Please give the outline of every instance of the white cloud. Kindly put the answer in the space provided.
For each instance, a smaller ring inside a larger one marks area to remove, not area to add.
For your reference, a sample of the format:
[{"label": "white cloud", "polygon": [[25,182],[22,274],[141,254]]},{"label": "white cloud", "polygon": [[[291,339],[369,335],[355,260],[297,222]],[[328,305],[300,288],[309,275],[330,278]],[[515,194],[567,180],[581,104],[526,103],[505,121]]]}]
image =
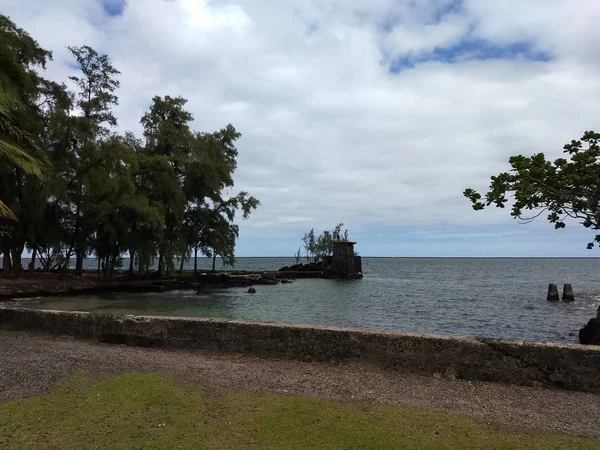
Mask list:
[{"label": "white cloud", "polygon": [[454,13],[444,16],[439,23],[430,24],[401,22],[395,25],[384,41],[386,45],[384,47],[391,54],[395,56],[402,55],[408,55],[415,56],[423,52],[430,52],[438,48],[443,48],[448,47],[458,42],[469,33],[470,25],[468,18],[460,14]]},{"label": "white cloud", "polygon": [[[261,199],[262,207],[241,227],[243,240],[268,233],[273,238],[300,233],[311,225],[318,229],[343,221],[353,230],[448,224],[492,224],[513,223],[504,210],[475,214],[461,194],[465,187],[486,188],[490,174],[506,169],[511,154],[544,151],[556,158],[565,142],[596,126],[600,111],[600,70],[598,54],[600,3],[594,0],[564,2],[467,0],[447,14],[440,14],[457,2],[421,1],[298,0],[286,2],[247,1],[128,0],[123,16],[111,18],[102,14],[100,3],[92,0],[1,0],[2,10],[57,56],[47,75],[64,79],[70,73],[65,46],[88,44],[109,55],[122,74],[118,115],[121,128],[139,131],[139,118],[154,95],[181,95],[189,99],[188,107],[195,115],[195,128],[208,131],[232,122],[244,135],[239,144],[240,153],[236,189],[246,189]],[[428,60],[394,74],[388,71],[390,57],[408,57],[455,45],[468,36],[499,46],[523,42],[554,57],[549,61],[469,59],[450,64]]]}]

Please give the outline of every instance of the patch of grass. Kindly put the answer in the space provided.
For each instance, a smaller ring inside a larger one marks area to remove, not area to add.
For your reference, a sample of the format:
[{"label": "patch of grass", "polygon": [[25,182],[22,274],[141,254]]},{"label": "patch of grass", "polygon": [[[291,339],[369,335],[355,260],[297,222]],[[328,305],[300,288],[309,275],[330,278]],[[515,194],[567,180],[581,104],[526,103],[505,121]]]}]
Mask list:
[{"label": "patch of grass", "polygon": [[79,373],[60,383],[53,395],[0,403],[0,448],[13,449],[216,449],[481,449],[599,449],[600,442],[595,440],[552,435],[513,434],[493,431],[474,420],[457,415],[406,406],[390,406],[349,403],[338,403],[320,399],[249,392],[226,392],[208,395],[199,387],[182,387],[164,375],[128,373],[92,381]]}]

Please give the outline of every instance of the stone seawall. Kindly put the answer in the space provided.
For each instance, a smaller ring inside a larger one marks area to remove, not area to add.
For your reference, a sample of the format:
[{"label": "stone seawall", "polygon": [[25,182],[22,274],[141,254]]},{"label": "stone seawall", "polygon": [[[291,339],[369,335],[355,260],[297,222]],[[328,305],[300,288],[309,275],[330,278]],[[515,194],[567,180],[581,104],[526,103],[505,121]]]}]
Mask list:
[{"label": "stone seawall", "polygon": [[426,374],[437,374],[465,379],[502,382],[529,385],[541,384],[570,389],[600,392],[600,347],[470,338],[361,330],[341,328],[261,323],[207,319],[139,316],[121,316],[59,311],[32,310],[14,307],[0,307],[0,328],[37,331],[120,344],[242,352],[268,357],[289,358],[307,361],[355,362],[373,364],[383,368]]}]

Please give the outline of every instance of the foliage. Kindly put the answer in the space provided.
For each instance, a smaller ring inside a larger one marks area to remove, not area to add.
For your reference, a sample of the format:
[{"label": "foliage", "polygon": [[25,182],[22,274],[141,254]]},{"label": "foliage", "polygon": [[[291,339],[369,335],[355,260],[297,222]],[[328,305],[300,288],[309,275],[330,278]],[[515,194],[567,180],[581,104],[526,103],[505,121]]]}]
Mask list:
[{"label": "foliage", "polygon": [[[333,246],[334,238],[339,232],[343,226],[343,223],[339,223],[332,231],[325,230],[321,235],[317,236],[315,235],[314,228],[304,235],[302,239],[306,254],[306,258],[308,262],[318,261],[326,256],[331,256],[333,253]],[[299,249],[298,256],[300,251]]]},{"label": "foliage", "polygon": [[136,449],[193,448],[228,450],[249,448],[288,449],[455,449],[597,449],[599,443],[596,439],[532,433],[504,432],[473,419],[456,414],[405,405],[380,405],[367,402],[336,402],[324,399],[259,392],[230,391],[221,389],[208,393],[197,386],[183,386],[163,374],[143,373],[128,373],[104,377],[94,381],[79,373],[62,381],[54,394],[20,400],[3,402],[0,411],[0,448],[41,448],[79,449],[84,448]]},{"label": "foliage", "polygon": [[301,249],[303,248],[299,247],[295,255],[294,254],[296,264],[300,264],[299,263],[301,259],[301,254],[302,256]]},{"label": "foliage", "polygon": [[[32,252],[32,265],[39,259],[43,269],[65,270],[75,255],[77,273],[83,272],[83,259],[92,254],[98,257],[98,269],[108,278],[123,262],[123,255],[130,254],[129,272],[147,273],[157,261],[159,275],[172,273],[176,257],[183,263],[191,254],[220,255],[227,264],[233,264],[235,246],[239,233],[236,217],[247,219],[260,202],[245,191],[231,196],[238,153],[236,142],[242,135],[230,124],[214,132],[198,132],[191,128],[193,116],[186,108],[187,100],[181,97],[155,96],[140,120],[143,136],[116,133],[117,118],[113,109],[118,104],[119,72],[108,57],[88,46],[69,47],[77,72],[69,77],[74,92],[69,91],[65,85],[47,81],[39,75],[52,55],[6,17],[0,16],[0,151],[0,182],[3,187],[0,212],[11,210],[16,220],[7,223],[0,238],[5,274],[21,275],[21,255],[26,247]],[[54,176],[44,177],[52,165]]]},{"label": "foliage", "polygon": [[[594,230],[600,230],[600,134],[588,130],[579,141],[574,140],[564,146],[564,153],[569,154],[569,159],[559,158],[552,162],[546,159],[542,152],[529,157],[520,155],[511,157],[509,161],[512,167],[511,171],[492,176],[489,190],[484,196],[472,189],[465,189],[464,194],[473,204],[474,210],[481,210],[491,205],[504,209],[512,198],[511,215],[527,223],[546,213],[546,218],[556,229],[565,228],[567,219],[576,219],[585,227]],[[596,244],[600,242],[600,234],[596,234],[593,242],[588,243],[589,250]],[[523,210],[535,211],[532,215],[523,217]]]},{"label": "foliage", "polygon": [[[29,105],[28,90],[32,89],[35,79],[29,73],[28,64],[19,63],[19,59],[26,61],[19,53],[17,48],[11,48],[11,41],[5,38],[10,28],[15,33],[22,33],[22,30],[13,27],[0,15],[0,156],[8,163],[17,167],[26,174],[35,176],[42,180],[50,170],[49,160],[44,153],[39,152],[34,141],[22,126],[21,117],[27,114]],[[0,199],[0,217],[16,220],[16,216],[4,202]],[[27,40],[26,44],[37,46],[33,40]]]}]

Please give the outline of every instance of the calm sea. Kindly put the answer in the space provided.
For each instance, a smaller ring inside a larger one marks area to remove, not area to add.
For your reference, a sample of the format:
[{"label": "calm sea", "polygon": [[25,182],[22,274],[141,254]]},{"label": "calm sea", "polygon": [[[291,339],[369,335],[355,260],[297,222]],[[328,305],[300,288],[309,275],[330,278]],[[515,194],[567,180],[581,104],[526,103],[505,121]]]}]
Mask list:
[{"label": "calm sea", "polygon": [[[257,286],[257,294],[248,294],[245,289],[229,289],[201,296],[192,291],[179,291],[157,294],[125,294],[55,299],[32,299],[24,302],[30,307],[130,314],[214,317],[311,324],[322,324],[351,327],[488,337],[569,342],[577,342],[577,332],[596,312],[600,303],[600,259],[505,259],[363,258],[364,279],[351,281],[327,280],[298,280],[293,283],[274,286]],[[235,270],[273,270],[295,263],[292,258],[239,258]],[[574,303],[552,303],[545,300],[548,283],[572,284],[577,298]],[[199,262],[204,270],[210,267],[210,259],[202,258]],[[95,267],[95,260],[86,260],[86,267]]]}]

